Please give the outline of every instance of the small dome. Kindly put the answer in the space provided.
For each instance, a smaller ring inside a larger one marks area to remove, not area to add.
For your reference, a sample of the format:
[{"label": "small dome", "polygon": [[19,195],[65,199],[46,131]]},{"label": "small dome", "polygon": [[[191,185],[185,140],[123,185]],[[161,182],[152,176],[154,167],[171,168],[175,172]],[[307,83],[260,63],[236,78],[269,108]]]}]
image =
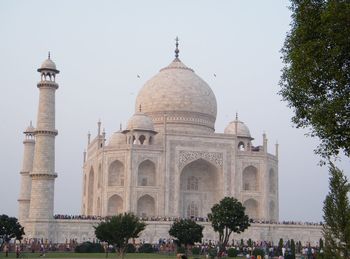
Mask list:
[{"label": "small dome", "polygon": [[59,72],[56,67],[56,65],[51,59],[49,55],[48,59],[47,59],[43,62],[41,66],[37,71],[40,72],[43,70],[48,70],[56,72],[54,73],[59,73]]},{"label": "small dome", "polygon": [[30,122],[30,124],[26,129],[24,132],[26,134],[30,134],[34,133],[35,129],[32,124],[32,122]]},{"label": "small dome", "polygon": [[151,118],[145,114],[141,112],[136,112],[129,120],[127,124],[127,130],[137,130],[154,131],[154,127],[153,122]]},{"label": "small dome", "polygon": [[124,144],[126,144],[126,136],[120,131],[116,131],[118,132],[114,132],[110,138],[108,144],[108,146],[116,146]]},{"label": "small dome", "polygon": [[225,128],[224,132],[225,134],[229,134],[236,135],[236,124],[237,126],[237,136],[240,137],[244,137],[251,138],[250,132],[249,129],[243,122],[237,119],[234,121],[230,122],[228,126]]}]

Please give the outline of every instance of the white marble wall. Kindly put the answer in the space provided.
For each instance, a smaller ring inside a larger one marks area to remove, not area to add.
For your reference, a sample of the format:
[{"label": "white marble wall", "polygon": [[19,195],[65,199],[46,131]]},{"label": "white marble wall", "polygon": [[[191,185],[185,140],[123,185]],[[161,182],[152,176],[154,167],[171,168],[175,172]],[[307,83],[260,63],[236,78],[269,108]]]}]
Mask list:
[{"label": "white marble wall", "polygon": [[[100,221],[96,220],[54,220],[52,221],[44,221],[28,222],[25,230],[27,238],[44,238],[56,243],[64,243],[68,239],[76,239],[78,242],[91,241],[95,240],[94,227],[98,225]],[[296,241],[300,241],[304,244],[310,243],[312,244],[316,244],[322,236],[322,226],[304,225],[268,224],[252,224],[247,230],[240,234],[233,234],[232,238],[236,240],[242,239],[246,240],[250,238],[254,241],[271,241],[276,245],[281,237],[284,240],[293,239]],[[146,221],[147,227],[141,234],[137,241],[142,241],[150,243],[157,243],[160,238],[170,238],[168,232],[173,222],[167,221]],[[197,222],[200,224],[204,225],[203,240],[207,240],[218,241],[218,234],[214,232],[209,222]]]}]

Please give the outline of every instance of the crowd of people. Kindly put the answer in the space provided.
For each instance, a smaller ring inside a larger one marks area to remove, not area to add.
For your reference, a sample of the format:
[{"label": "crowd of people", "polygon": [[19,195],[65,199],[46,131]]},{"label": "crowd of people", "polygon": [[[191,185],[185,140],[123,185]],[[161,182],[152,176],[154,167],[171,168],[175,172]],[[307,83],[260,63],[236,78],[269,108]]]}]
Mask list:
[{"label": "crowd of people", "polygon": [[[279,221],[267,220],[251,219],[251,223],[258,224],[268,224],[289,225],[301,225],[316,226],[320,226],[324,223],[320,222],[312,222],[290,221]],[[108,219],[111,216],[104,217],[100,216],[78,215],[71,215],[57,214],[53,216],[56,219],[70,220],[74,219],[81,220],[100,220],[100,221]],[[181,219],[186,219],[184,218],[180,217],[176,217],[154,216],[147,216],[145,217],[139,217],[140,220],[145,221],[178,221]],[[209,219],[206,217],[193,217],[189,218],[197,222],[209,222]]]},{"label": "crowd of people", "polygon": [[[227,256],[230,249],[236,250],[239,255],[249,258],[258,250],[262,251],[266,255],[270,258],[281,255],[284,256],[291,253],[291,241],[285,241],[282,246],[271,242],[246,240],[240,239],[242,240],[232,240],[226,247],[223,256]],[[20,252],[33,253],[39,253],[43,257],[45,253],[61,251],[74,252],[77,245],[79,245],[75,239],[66,240],[64,244],[55,244],[47,240],[39,239],[25,239],[19,244],[6,244],[3,251],[8,255],[9,252],[16,252],[17,256]],[[151,244],[155,253],[169,254],[175,254],[179,251],[176,242],[170,238],[160,238],[156,244]],[[204,240],[189,248],[190,253],[194,253],[194,249],[197,249],[197,253],[201,255],[208,255],[219,252],[219,246],[217,241],[208,240]],[[323,249],[317,245],[312,247],[309,243],[303,245],[299,242],[296,242],[295,248],[295,252],[301,255],[305,258],[316,258],[316,254],[323,253]],[[144,244],[143,240],[135,240],[133,244],[137,253]],[[103,245],[103,247],[111,252],[114,248]],[[90,240],[94,243],[98,243],[98,240]]]}]

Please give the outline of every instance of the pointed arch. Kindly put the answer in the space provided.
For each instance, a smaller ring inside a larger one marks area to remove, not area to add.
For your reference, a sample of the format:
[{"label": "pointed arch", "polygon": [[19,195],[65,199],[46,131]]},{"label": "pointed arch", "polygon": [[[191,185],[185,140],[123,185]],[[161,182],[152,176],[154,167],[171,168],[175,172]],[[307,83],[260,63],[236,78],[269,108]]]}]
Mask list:
[{"label": "pointed arch", "polygon": [[119,195],[115,194],[108,199],[107,214],[109,216],[111,216],[119,214],[123,212],[123,200]]},{"label": "pointed arch", "polygon": [[98,173],[98,188],[101,188],[102,174],[102,166],[103,165],[99,164]]},{"label": "pointed arch", "polygon": [[269,172],[269,190],[271,194],[276,194],[277,190],[277,177],[275,171],[271,168]]},{"label": "pointed arch", "polygon": [[179,210],[181,217],[187,217],[196,215],[200,217],[206,217],[213,205],[218,202],[222,192],[219,170],[214,164],[204,159],[200,158],[190,162],[184,166],[180,174],[180,189]]},{"label": "pointed arch", "polygon": [[199,216],[199,210],[197,202],[193,201],[192,201],[188,204],[187,209],[187,216],[188,218],[197,217]]},{"label": "pointed arch", "polygon": [[84,176],[83,189],[84,196],[86,196],[87,192],[87,185],[86,184],[87,180],[87,176],[85,172]]},{"label": "pointed arch", "polygon": [[139,164],[138,169],[138,186],[155,186],[156,184],[156,168],[155,163],[148,159]]},{"label": "pointed arch", "polygon": [[124,186],[124,173],[125,169],[123,163],[118,160],[116,160],[110,164],[108,172],[108,186]]},{"label": "pointed arch", "polygon": [[243,205],[246,209],[246,214],[250,217],[248,218],[255,219],[259,219],[259,216],[258,203],[255,199],[251,198],[247,200],[246,200]]},{"label": "pointed arch", "polygon": [[100,197],[98,197],[97,202],[97,213],[95,213],[99,216],[101,216],[102,212],[101,214],[101,201]]},{"label": "pointed arch", "polygon": [[141,217],[147,217],[156,215],[155,201],[153,197],[147,194],[139,198],[137,202],[137,215]]},{"label": "pointed arch", "polygon": [[271,200],[269,204],[269,208],[270,220],[276,221],[277,220],[276,217],[276,209],[275,202]]},{"label": "pointed arch", "polygon": [[259,189],[258,175],[258,171],[256,167],[252,166],[247,166],[243,171],[243,184],[242,189],[246,191],[258,191]]},{"label": "pointed arch", "polygon": [[94,170],[92,166],[89,173],[88,182],[88,197],[87,214],[89,215],[93,215],[93,209],[94,191]]}]

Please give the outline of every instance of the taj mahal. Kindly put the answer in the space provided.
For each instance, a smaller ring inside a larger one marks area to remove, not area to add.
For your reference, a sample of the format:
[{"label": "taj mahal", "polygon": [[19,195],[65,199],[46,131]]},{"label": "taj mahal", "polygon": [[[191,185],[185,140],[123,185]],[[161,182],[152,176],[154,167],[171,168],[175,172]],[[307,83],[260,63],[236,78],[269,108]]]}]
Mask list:
[{"label": "taj mahal", "polygon": [[[39,92],[39,105],[35,128],[32,124],[25,130],[24,149],[19,200],[19,221],[25,228],[26,236],[30,238],[44,238],[54,242],[63,242],[67,239],[76,239],[79,243],[94,238],[94,226],[98,224],[100,218],[130,211],[146,220],[147,227],[140,237],[150,242],[169,236],[168,231],[173,221],[157,221],[153,218],[184,218],[205,219],[212,206],[226,196],[235,197],[243,204],[249,217],[260,223],[255,223],[239,237],[278,242],[279,238],[292,238],[303,241],[317,241],[321,236],[321,228],[316,226],[277,224],[279,220],[278,157],[278,144],[272,154],[267,150],[268,143],[267,136],[263,132],[263,143],[254,146],[248,126],[236,116],[227,126],[223,132],[215,132],[215,124],[217,113],[217,104],[215,95],[209,85],[179,59],[178,41],[176,41],[175,57],[171,63],[146,82],[139,91],[135,103],[135,112],[128,121],[125,128],[121,127],[108,137],[102,129],[99,121],[96,137],[89,134],[83,166],[81,215],[86,216],[96,216],[92,219],[62,219],[54,217],[54,186],[57,175],[55,171],[55,138],[59,131],[55,127],[55,93],[59,86],[56,81],[59,71],[49,55],[39,68],[40,80],[37,85]],[[204,227],[204,238],[214,240],[218,238],[212,229],[209,222],[202,220]]]}]

